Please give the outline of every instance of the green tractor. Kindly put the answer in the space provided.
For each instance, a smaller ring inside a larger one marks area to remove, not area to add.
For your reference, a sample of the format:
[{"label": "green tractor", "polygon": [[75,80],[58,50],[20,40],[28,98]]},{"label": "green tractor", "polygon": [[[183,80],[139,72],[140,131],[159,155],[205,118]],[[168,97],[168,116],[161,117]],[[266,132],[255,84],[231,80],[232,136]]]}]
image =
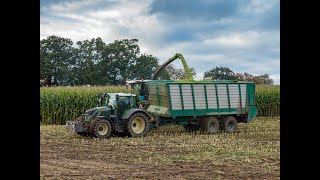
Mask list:
[{"label": "green tractor", "polygon": [[66,128],[80,135],[93,137],[98,138],[109,138],[111,134],[118,135],[127,135],[133,137],[142,137],[146,135],[149,130],[149,125],[153,118],[143,109],[139,108],[136,95],[132,94],[122,93],[103,93],[98,96],[98,103],[97,107],[88,110],[83,114],[75,121],[67,121]]}]

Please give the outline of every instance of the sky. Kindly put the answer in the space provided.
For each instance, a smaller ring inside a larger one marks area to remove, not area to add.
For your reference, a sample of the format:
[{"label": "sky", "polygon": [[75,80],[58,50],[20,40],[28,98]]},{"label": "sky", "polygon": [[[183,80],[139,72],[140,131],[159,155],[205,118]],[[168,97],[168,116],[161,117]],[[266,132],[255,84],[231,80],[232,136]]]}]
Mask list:
[{"label": "sky", "polygon": [[[159,63],[162,64],[176,53],[182,53],[189,66],[194,68],[197,74],[196,79],[202,79],[204,73],[218,66],[228,67],[233,71],[239,73],[247,72],[254,75],[269,74],[276,84],[280,84],[280,0],[40,0],[40,40],[52,35],[69,38],[74,42],[100,37],[106,43],[111,43],[116,40],[125,39],[138,39],[141,53],[151,54],[159,59]],[[183,68],[182,63],[178,59],[172,64],[177,68]]]}]

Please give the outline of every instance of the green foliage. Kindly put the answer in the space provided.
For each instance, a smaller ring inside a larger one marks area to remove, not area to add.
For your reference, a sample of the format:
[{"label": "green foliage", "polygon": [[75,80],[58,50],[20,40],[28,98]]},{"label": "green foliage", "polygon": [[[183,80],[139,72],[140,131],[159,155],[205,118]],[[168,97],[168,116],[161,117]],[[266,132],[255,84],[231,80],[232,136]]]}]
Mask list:
[{"label": "green foliage", "polygon": [[204,79],[221,80],[231,80],[246,81],[250,81],[254,82],[258,85],[273,85],[274,83],[274,82],[269,76],[269,74],[264,74],[256,76],[254,76],[246,72],[244,73],[235,73],[230,69],[227,67],[223,67],[219,66],[221,67],[216,67],[204,73]]},{"label": "green foliage", "polygon": [[51,36],[40,41],[40,85],[56,86],[63,85],[124,85],[129,78],[129,80],[142,78],[149,79],[154,71],[158,66],[158,59],[152,55],[140,54],[140,48],[138,44],[138,39],[127,39],[117,40],[111,43],[106,44],[99,38],[89,40],[79,41],[76,43],[76,47],[72,47],[73,43],[70,39],[55,36]]},{"label": "green foliage", "polygon": [[258,111],[258,116],[268,117],[273,116],[280,116],[280,86],[275,86],[259,85],[261,86],[256,86],[256,104]]},{"label": "green foliage", "polygon": [[[117,40],[108,44],[104,43],[100,37],[77,42],[75,47],[71,39],[55,36],[50,36],[40,41],[40,86],[83,85],[124,85],[126,80],[141,79],[150,79],[155,71],[159,66],[159,60],[155,56],[144,54],[140,54],[140,48],[138,44],[138,39],[127,39]],[[271,85],[275,82],[266,74],[255,76],[248,73],[235,73],[229,68],[220,66],[212,69],[204,73],[204,79],[223,80],[230,80],[253,81],[257,84]],[[194,68],[189,69],[182,55],[178,53],[175,57],[181,59],[185,70],[175,68],[170,64],[159,74],[158,78],[162,80],[182,80],[188,78],[185,71],[191,73],[193,77],[196,75]]]},{"label": "green foliage", "polygon": [[153,72],[155,71],[158,65],[158,58],[154,56],[145,54],[142,54],[141,56],[137,58],[136,63],[133,68],[132,71],[132,77],[134,77],[137,79],[151,79],[152,77]]},{"label": "green foliage", "polygon": [[70,71],[74,62],[74,56],[75,50],[73,47],[73,42],[69,39],[59,37],[55,36],[49,36],[48,38],[40,41],[40,79],[48,85],[64,85],[69,84],[72,80],[72,71]]},{"label": "green foliage", "polygon": [[40,87],[40,122],[43,124],[65,124],[67,120],[74,120],[82,114],[88,109],[92,108],[96,106],[96,97],[99,93],[108,92],[112,93],[115,92],[129,92],[131,91],[124,86],[96,86],[92,87]]},{"label": "green foliage", "polygon": [[[174,64],[170,64],[164,69],[168,72],[168,76],[169,76],[167,80],[189,80],[191,79],[187,79],[187,76],[185,70],[181,69],[177,69],[172,65]],[[189,69],[190,71],[192,76],[194,77],[196,74],[195,70],[193,69],[195,68],[191,68]]]},{"label": "green foliage", "polygon": [[213,80],[236,80],[235,74],[232,70],[227,67],[223,67],[219,66],[221,67],[216,67],[211,70],[204,73],[204,79],[209,78]]},{"label": "green foliage", "polygon": [[101,37],[96,39],[92,39],[91,41],[87,40],[83,41],[79,41],[77,42],[78,48],[75,49],[74,60],[73,74],[73,84],[77,85],[90,84],[90,85],[97,84],[104,84],[104,82],[102,76],[101,71],[98,64],[101,63],[102,59],[102,52],[104,51],[106,44],[102,41]]}]

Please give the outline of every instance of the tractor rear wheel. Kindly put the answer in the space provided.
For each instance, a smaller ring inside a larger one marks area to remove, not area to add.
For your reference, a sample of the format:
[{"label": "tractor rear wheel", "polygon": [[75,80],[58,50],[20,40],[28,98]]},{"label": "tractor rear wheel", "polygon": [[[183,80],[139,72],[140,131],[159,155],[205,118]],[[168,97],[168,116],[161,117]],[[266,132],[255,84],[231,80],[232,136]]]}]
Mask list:
[{"label": "tractor rear wheel", "polygon": [[141,113],[135,113],[129,118],[125,124],[126,132],[129,136],[134,137],[142,137],[146,135],[149,130],[149,120],[145,114]]},{"label": "tractor rear wheel", "polygon": [[102,119],[97,119],[93,121],[90,127],[90,133],[92,137],[103,139],[101,138],[109,138],[111,134],[112,130],[112,128],[111,124],[108,120]]},{"label": "tractor rear wheel", "polygon": [[200,123],[201,129],[203,132],[211,134],[217,133],[219,130],[219,122],[217,118],[212,116],[208,116],[210,117],[204,117],[206,118],[202,119]]},{"label": "tractor rear wheel", "polygon": [[237,119],[236,121],[235,117],[231,116],[228,116],[224,118],[223,119],[221,122],[221,129],[225,131],[225,132],[232,133],[236,131],[237,127]]}]

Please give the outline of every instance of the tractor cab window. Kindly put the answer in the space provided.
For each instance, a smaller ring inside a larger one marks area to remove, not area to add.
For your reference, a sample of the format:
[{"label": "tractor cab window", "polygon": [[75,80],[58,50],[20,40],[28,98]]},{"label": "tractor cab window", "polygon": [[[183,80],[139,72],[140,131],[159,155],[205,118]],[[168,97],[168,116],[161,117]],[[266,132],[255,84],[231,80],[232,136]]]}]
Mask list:
[{"label": "tractor cab window", "polygon": [[110,96],[109,101],[108,99],[108,104],[106,105],[110,105],[117,106],[116,97],[114,96]]},{"label": "tractor cab window", "polygon": [[132,96],[119,96],[118,99],[118,106],[121,106],[123,108],[131,108],[136,106],[134,97]]},{"label": "tractor cab window", "polygon": [[118,103],[119,104],[124,104],[128,106],[129,104],[129,99],[127,97],[123,96],[119,96]]},{"label": "tractor cab window", "polygon": [[118,115],[123,113],[125,110],[129,109],[129,99],[127,97],[123,96],[118,96],[117,99],[117,105],[118,109],[117,111]]}]

